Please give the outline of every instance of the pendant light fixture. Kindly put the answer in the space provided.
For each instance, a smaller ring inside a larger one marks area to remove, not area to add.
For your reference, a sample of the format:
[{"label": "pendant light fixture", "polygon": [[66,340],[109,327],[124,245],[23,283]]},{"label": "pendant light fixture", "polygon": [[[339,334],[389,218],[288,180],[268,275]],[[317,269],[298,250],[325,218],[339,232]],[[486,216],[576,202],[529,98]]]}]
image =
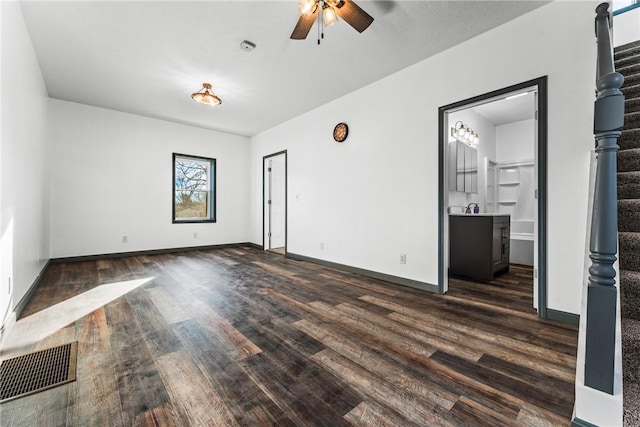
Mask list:
[{"label": "pendant light fixture", "polygon": [[212,85],[209,83],[203,83],[202,87],[199,91],[192,94],[191,97],[197,102],[211,106],[215,106],[221,104],[222,100],[212,92],[211,93]]}]

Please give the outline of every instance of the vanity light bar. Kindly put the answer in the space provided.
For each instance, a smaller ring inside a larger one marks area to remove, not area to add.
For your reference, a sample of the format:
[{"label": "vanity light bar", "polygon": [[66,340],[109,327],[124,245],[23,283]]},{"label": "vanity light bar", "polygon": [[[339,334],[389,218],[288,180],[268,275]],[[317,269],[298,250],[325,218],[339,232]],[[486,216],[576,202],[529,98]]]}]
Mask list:
[{"label": "vanity light bar", "polygon": [[477,145],[479,142],[479,137],[478,133],[473,130],[468,126],[461,121],[457,121],[451,129],[451,136],[455,138],[455,139],[468,145]]}]

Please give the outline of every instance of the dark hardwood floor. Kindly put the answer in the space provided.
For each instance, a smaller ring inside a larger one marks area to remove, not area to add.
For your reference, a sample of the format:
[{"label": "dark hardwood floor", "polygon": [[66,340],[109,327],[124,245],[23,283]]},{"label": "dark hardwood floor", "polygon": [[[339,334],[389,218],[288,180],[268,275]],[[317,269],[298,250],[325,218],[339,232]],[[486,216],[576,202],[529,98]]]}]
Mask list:
[{"label": "dark hardwood floor", "polygon": [[[12,345],[10,335],[3,344],[2,359],[78,339],[78,381],[0,405],[2,426],[127,426],[132,425],[193,426],[323,426],[359,425],[374,426],[550,426],[569,425],[573,406],[577,328],[537,318],[531,306],[531,269],[516,266],[487,284],[451,279],[450,294],[438,295],[303,262],[247,247],[50,265],[40,286],[13,331],[20,331],[20,338]],[[86,304],[88,312],[69,310],[69,298],[74,308]],[[59,328],[52,319],[63,319]]]}]

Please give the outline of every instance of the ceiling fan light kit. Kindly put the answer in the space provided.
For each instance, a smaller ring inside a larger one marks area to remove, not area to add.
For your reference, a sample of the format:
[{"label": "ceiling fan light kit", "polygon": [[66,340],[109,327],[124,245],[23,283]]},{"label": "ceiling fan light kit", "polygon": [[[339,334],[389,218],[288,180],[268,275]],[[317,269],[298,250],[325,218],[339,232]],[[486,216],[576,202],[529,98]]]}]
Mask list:
[{"label": "ceiling fan light kit", "polygon": [[199,91],[192,94],[191,96],[195,101],[206,105],[213,106],[220,105],[222,102],[221,98],[220,98],[210,91],[212,89],[212,85],[209,83],[203,83],[202,85],[203,87]]},{"label": "ceiling fan light kit", "polygon": [[328,27],[334,24],[338,21],[337,14],[334,8],[325,4],[325,6],[323,6],[323,22],[326,27]]},{"label": "ceiling fan light kit", "polygon": [[314,23],[317,17],[320,32],[320,26],[330,26],[336,23],[339,17],[350,25],[360,33],[367,29],[374,19],[366,12],[351,0],[302,0],[297,4],[301,15],[290,37],[291,39],[300,40],[305,39]]},{"label": "ceiling fan light kit", "polygon": [[301,14],[305,16],[309,16],[315,13],[317,9],[318,5],[318,2],[314,0],[302,0],[298,5],[299,10]]}]

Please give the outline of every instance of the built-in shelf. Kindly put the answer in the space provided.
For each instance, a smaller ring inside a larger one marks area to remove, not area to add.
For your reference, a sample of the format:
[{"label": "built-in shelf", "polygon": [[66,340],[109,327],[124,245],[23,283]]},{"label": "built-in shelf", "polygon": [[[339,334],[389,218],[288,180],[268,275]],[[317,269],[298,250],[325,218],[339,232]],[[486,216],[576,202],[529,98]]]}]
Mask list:
[{"label": "built-in shelf", "polygon": [[532,184],[533,173],[535,164],[533,160],[524,160],[522,161],[517,161],[498,163],[495,175],[497,188],[497,201],[495,206],[499,212],[507,212],[513,215],[521,214],[520,204],[526,207],[528,202],[524,200],[528,195],[529,190]]},{"label": "built-in shelf", "polygon": [[526,160],[524,161],[520,161],[505,163],[499,163],[498,167],[501,169],[513,169],[522,166],[534,166],[535,164],[533,160]]}]

